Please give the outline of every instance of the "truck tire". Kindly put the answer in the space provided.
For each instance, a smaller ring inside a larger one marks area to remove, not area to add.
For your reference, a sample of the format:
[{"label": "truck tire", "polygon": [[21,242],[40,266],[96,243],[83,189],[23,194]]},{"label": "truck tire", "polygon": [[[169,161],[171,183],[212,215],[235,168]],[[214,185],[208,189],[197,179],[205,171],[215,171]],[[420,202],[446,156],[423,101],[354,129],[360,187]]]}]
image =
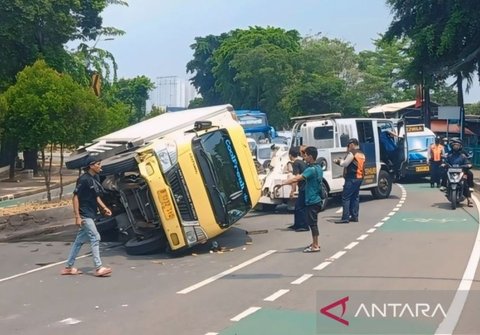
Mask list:
[{"label": "truck tire", "polygon": [[102,161],[102,168],[101,175],[107,175],[121,173],[129,171],[134,171],[138,169],[138,165],[135,159],[136,153],[135,151],[131,151],[120,154],[114,156],[109,158]]},{"label": "truck tire", "polygon": [[377,187],[373,188],[371,191],[372,194],[375,199],[381,199],[388,198],[391,192],[392,186],[392,179],[390,175],[387,171],[383,170],[382,169],[379,173],[378,179],[378,183]]},{"label": "truck tire", "polygon": [[130,255],[142,255],[154,253],[165,249],[166,245],[166,237],[162,234],[158,232],[148,237],[144,238],[139,236],[131,239],[127,241],[125,245],[126,253]]},{"label": "truck tire", "polygon": [[74,154],[66,158],[65,162],[65,166],[69,169],[78,169],[84,167],[84,163],[86,158],[89,154],[89,152],[85,151],[85,152]]}]

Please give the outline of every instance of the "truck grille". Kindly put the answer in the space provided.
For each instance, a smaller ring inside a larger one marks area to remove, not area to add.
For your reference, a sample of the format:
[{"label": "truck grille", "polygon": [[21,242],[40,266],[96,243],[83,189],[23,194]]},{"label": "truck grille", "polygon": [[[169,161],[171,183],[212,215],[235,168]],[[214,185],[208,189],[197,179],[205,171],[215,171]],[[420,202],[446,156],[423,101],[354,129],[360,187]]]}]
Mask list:
[{"label": "truck grille", "polygon": [[197,217],[191,198],[190,194],[186,186],[185,181],[180,169],[176,166],[166,174],[167,179],[173,193],[175,201],[181,217],[183,221],[196,221]]}]

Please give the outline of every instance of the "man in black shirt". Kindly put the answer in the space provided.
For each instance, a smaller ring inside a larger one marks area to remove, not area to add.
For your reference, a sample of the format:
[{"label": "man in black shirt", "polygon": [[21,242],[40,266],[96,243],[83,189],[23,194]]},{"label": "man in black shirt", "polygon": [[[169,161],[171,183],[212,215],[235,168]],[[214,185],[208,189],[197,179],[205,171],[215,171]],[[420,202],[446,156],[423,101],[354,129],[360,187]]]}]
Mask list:
[{"label": "man in black shirt", "polygon": [[[290,197],[293,197],[296,188],[298,188],[298,195],[297,199],[295,203],[294,218],[294,224],[287,228],[292,229],[298,232],[304,231],[308,231],[309,228],[306,222],[305,213],[305,180],[301,180],[296,184],[291,184],[291,190]],[[292,173],[294,176],[303,174],[301,173],[306,169],[306,165],[301,154],[301,148],[297,147],[292,147],[289,151],[289,156],[291,161],[292,167]]]},{"label": "man in black shirt", "polygon": [[81,274],[81,271],[73,267],[75,261],[78,253],[85,242],[90,241],[95,269],[95,276],[102,277],[110,276],[112,271],[111,268],[102,266],[99,249],[100,236],[97,230],[94,220],[97,216],[97,209],[100,208],[102,213],[107,216],[113,215],[110,210],[103,202],[100,197],[103,192],[103,188],[99,180],[98,175],[101,170],[101,162],[97,160],[93,157],[89,156],[86,161],[85,173],[78,178],[75,189],[73,193],[73,206],[75,218],[75,223],[79,228],[76,238],[73,244],[65,267],[60,274],[65,275],[72,275]]}]

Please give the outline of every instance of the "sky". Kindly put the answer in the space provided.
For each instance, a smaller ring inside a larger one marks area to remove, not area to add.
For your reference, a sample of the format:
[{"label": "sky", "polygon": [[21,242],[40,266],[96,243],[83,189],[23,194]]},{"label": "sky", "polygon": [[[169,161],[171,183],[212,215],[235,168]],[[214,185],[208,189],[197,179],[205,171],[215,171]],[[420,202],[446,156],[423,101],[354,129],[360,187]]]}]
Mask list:
[{"label": "sky", "polygon": [[[131,78],[145,74],[155,83],[159,77],[172,76],[187,79],[193,75],[186,73],[186,65],[193,57],[193,51],[189,46],[195,42],[195,37],[203,37],[209,35],[216,35],[236,29],[247,29],[252,26],[275,27],[291,30],[296,29],[303,37],[319,33],[329,38],[337,38],[352,44],[357,52],[364,50],[374,50],[373,41],[386,31],[392,19],[391,12],[384,0],[206,0],[127,0],[130,6],[110,5],[101,15],[103,19],[103,26],[109,26],[124,30],[126,34],[110,40],[99,40],[96,46],[112,52],[119,66],[118,73],[119,78]],[[474,87],[469,94],[465,96],[465,102],[480,102],[480,88]]]}]

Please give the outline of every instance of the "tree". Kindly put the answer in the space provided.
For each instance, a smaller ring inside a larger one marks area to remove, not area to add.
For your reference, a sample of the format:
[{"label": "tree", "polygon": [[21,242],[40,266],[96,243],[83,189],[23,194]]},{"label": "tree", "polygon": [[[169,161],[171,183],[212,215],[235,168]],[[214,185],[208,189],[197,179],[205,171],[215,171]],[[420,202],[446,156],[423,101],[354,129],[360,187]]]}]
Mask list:
[{"label": "tree", "polygon": [[112,94],[117,100],[122,102],[128,106],[130,110],[129,113],[129,124],[139,123],[146,115],[146,102],[149,98],[149,92],[155,88],[154,84],[147,76],[138,76],[132,79],[121,79],[112,85]]},{"label": "tree", "polygon": [[[252,27],[246,31],[238,29],[230,33],[213,53],[213,75],[216,80],[215,89],[221,94],[223,101],[231,103],[236,108],[252,109],[257,108],[264,108],[266,113],[273,117],[277,107],[266,97],[270,95],[274,99],[279,96],[284,84],[284,76],[288,76],[288,55],[298,52],[300,48],[300,37],[298,32],[294,30],[286,31],[282,29],[270,27],[265,28],[257,27]],[[275,58],[279,59],[277,64]],[[274,80],[275,74],[277,81]]]},{"label": "tree", "polygon": [[197,107],[215,105],[225,103],[220,93],[216,90],[215,85],[216,80],[213,73],[213,68],[215,64],[213,57],[214,52],[218,49],[221,44],[231,33],[224,33],[219,36],[209,35],[205,37],[195,37],[195,42],[189,47],[194,50],[193,59],[186,64],[187,73],[195,74],[190,80],[202,97],[202,104]]},{"label": "tree", "polygon": [[[105,107],[91,91],[74,82],[70,76],[59,73],[48,67],[45,61],[37,61],[34,65],[28,66],[18,74],[16,84],[10,87],[3,95],[7,103],[7,109],[4,121],[5,138],[11,141],[21,150],[37,152],[42,151],[42,165],[47,191],[48,200],[51,200],[50,193],[50,180],[52,164],[52,152],[50,151],[50,161],[46,164],[45,148],[52,150],[58,144],[61,148],[61,158],[63,162],[63,149],[85,143],[100,135],[105,123]],[[11,178],[15,161],[11,160]]]},{"label": "tree", "polygon": [[434,82],[438,79],[442,80],[451,75],[456,76],[460,106],[463,103],[463,79],[467,77],[467,90],[472,81],[472,74],[477,71],[480,53],[480,18],[477,14],[480,10],[480,2],[473,0],[448,0],[444,1],[426,0],[413,0],[408,2],[400,0],[387,0],[394,14],[394,19],[385,35],[386,40],[408,36],[412,42],[408,50],[410,55],[413,59],[409,71],[409,77],[419,83],[423,81],[427,88],[432,87]]},{"label": "tree", "polygon": [[346,116],[360,115],[363,102],[357,91],[362,78],[358,66],[358,57],[350,43],[335,39],[318,36],[307,36],[301,43],[302,47],[300,51],[294,55],[294,78],[284,90],[281,102],[282,109],[290,116],[330,113],[334,112],[341,113]]},{"label": "tree", "polygon": [[71,58],[63,46],[70,40],[95,40],[100,33],[109,32],[108,28],[102,28],[102,21],[100,14],[108,4],[127,4],[122,1],[96,0],[85,1],[71,0],[3,0],[0,10],[0,63],[0,92],[13,83],[17,73],[40,57],[44,58],[49,65],[60,71],[67,69],[71,63]]}]

